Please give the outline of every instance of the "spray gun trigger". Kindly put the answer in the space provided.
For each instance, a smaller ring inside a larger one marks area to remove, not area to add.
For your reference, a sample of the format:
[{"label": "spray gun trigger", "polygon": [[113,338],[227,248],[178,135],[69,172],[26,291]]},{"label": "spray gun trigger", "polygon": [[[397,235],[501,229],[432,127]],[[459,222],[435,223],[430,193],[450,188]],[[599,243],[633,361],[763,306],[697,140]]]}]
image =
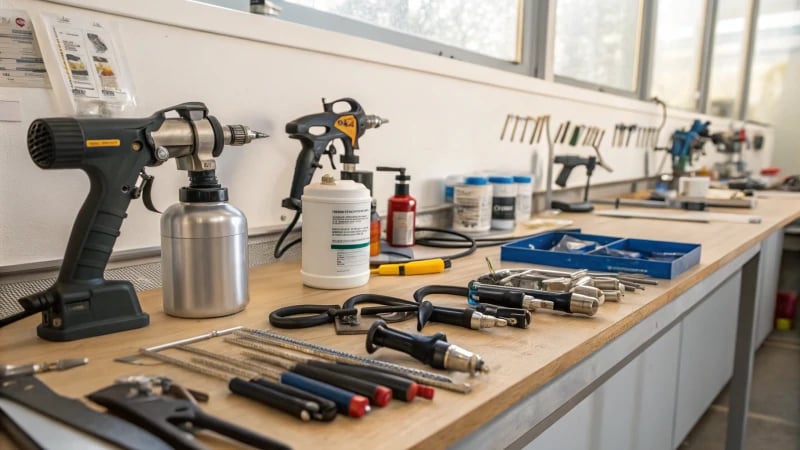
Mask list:
[{"label": "spray gun trigger", "polygon": [[324,154],[328,155],[331,165],[333,170],[337,170],[335,164],[334,157],[337,153],[336,147],[332,144],[330,144],[328,148],[324,151]]},{"label": "spray gun trigger", "polygon": [[143,202],[146,208],[149,210],[160,214],[161,213],[154,205],[152,199],[152,187],[155,177],[146,173],[145,169],[143,167],[139,175],[141,181],[139,185],[134,187],[131,191],[131,198],[136,199],[143,195]]}]

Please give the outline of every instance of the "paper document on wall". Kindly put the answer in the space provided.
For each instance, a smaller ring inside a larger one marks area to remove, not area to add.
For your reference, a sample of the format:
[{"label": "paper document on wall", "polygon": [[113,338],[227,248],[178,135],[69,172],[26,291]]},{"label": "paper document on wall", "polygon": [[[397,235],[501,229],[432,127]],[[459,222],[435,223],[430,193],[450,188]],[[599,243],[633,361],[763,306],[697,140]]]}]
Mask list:
[{"label": "paper document on wall", "polygon": [[42,56],[34,32],[30,18],[25,11],[13,9],[0,9],[0,86],[13,87],[46,88],[50,86]]},{"label": "paper document on wall", "polygon": [[64,81],[68,84],[68,91],[72,97],[78,114],[103,115],[110,115],[134,105],[134,97],[131,84],[112,33],[107,23],[78,15],[60,15],[44,14],[42,15],[63,66]]}]

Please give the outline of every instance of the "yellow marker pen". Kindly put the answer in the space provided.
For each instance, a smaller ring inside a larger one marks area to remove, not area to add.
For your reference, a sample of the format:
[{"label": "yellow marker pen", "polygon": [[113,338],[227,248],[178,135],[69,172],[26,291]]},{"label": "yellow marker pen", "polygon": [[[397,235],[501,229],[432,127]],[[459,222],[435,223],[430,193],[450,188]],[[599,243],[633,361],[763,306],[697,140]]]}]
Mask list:
[{"label": "yellow marker pen", "polygon": [[434,259],[424,260],[406,263],[392,264],[385,264],[381,265],[376,268],[371,270],[371,274],[386,275],[398,275],[402,276],[409,275],[417,275],[437,273],[441,273],[447,268],[451,267],[451,261],[439,258]]}]

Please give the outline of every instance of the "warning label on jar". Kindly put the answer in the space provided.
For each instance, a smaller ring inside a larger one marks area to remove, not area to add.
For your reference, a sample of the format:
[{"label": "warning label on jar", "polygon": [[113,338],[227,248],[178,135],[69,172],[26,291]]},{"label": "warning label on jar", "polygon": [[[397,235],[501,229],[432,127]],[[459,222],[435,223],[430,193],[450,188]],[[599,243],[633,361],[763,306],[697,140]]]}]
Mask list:
[{"label": "warning label on jar", "polygon": [[351,208],[333,209],[331,217],[331,244],[330,248],[334,250],[350,250],[364,248],[369,246],[370,238],[370,207],[364,208]]}]

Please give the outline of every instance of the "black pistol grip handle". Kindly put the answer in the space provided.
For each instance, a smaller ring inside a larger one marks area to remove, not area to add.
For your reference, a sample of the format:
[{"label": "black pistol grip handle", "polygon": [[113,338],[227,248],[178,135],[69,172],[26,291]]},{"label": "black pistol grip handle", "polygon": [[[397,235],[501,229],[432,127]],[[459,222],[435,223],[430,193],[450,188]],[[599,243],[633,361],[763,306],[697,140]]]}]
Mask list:
[{"label": "black pistol grip handle", "polygon": [[302,211],[301,199],[305,186],[311,182],[315,171],[320,165],[319,161],[325,150],[326,141],[320,140],[313,140],[306,138],[300,138],[302,145],[302,149],[297,158],[294,170],[290,193],[290,196],[282,201],[283,207],[297,211]]},{"label": "black pistol grip handle", "polygon": [[50,118],[34,120],[28,131],[28,147],[31,158],[42,169],[79,168],[86,172],[90,181],[90,190],[73,225],[59,276],[60,282],[103,280],[103,274],[131,200],[139,174],[144,167],[155,162],[145,134],[145,129],[157,119],[152,118],[136,119],[93,119]]},{"label": "black pistol grip handle", "polygon": [[559,187],[565,187],[568,179],[574,166],[564,165],[561,170],[555,182]]},{"label": "black pistol grip handle", "polygon": [[373,353],[380,347],[387,347],[407,354],[428,365],[433,365],[434,361],[435,346],[437,342],[441,341],[446,342],[446,336],[442,333],[437,333],[431,336],[417,335],[389,328],[384,321],[376,321],[371,327],[368,333],[366,345],[368,353]]}]

